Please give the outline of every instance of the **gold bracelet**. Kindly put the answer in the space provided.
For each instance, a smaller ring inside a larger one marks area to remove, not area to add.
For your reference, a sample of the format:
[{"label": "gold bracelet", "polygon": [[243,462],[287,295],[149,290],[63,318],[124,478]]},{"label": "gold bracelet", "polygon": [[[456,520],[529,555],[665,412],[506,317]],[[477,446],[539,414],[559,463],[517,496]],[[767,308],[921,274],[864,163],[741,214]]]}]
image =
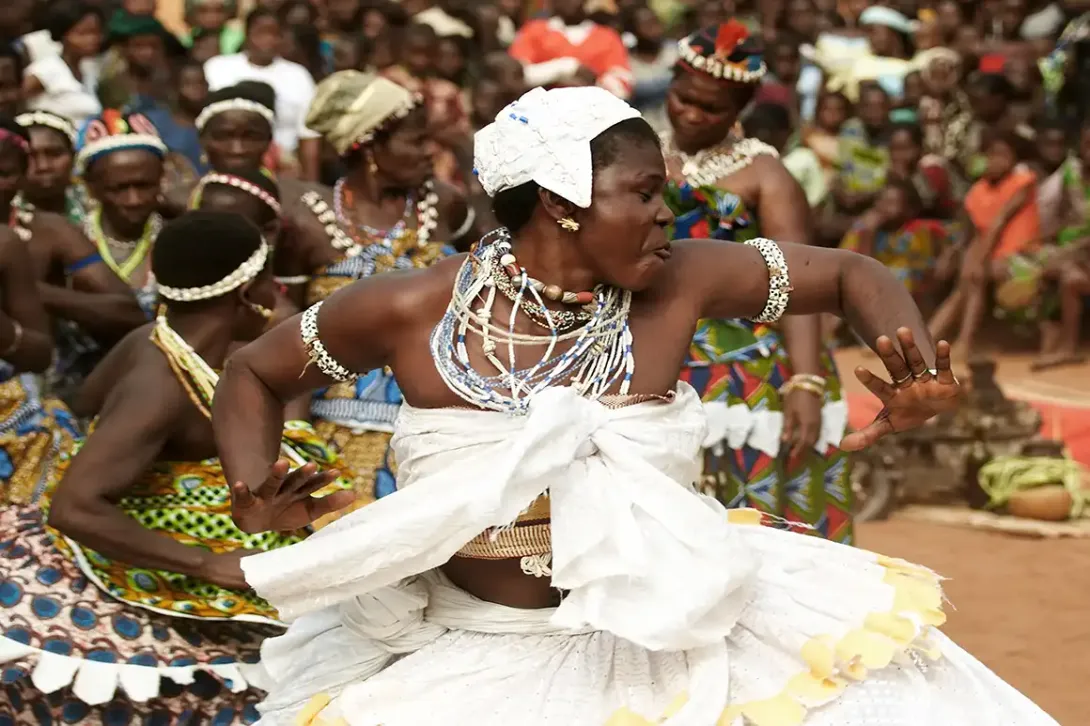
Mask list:
[{"label": "gold bracelet", "polygon": [[16,352],[21,344],[23,337],[24,330],[20,323],[12,318],[13,334],[13,339],[9,346],[0,354],[0,357],[5,359]]},{"label": "gold bracelet", "polygon": [[795,380],[790,380],[780,388],[781,395],[786,395],[795,390],[802,390],[813,394],[823,399],[825,394],[824,386],[820,386],[809,381]]},{"label": "gold bracelet", "polygon": [[825,390],[827,383],[826,378],[822,376],[811,374],[794,374],[788,381],[796,381],[809,382]]}]

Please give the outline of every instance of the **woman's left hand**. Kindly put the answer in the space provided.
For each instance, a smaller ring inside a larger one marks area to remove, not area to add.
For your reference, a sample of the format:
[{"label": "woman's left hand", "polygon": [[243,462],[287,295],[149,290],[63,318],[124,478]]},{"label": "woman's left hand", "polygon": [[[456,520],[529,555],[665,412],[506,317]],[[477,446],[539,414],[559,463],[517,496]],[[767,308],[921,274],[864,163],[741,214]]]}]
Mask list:
[{"label": "woman's left hand", "polygon": [[899,328],[896,334],[903,353],[898,352],[891,339],[886,336],[878,337],[876,349],[893,382],[886,382],[863,367],[858,367],[855,372],[857,377],[883,404],[883,408],[872,423],[860,430],[844,436],[840,448],[847,451],[856,451],[868,447],[884,436],[905,431],[920,426],[937,414],[955,409],[959,405],[961,389],[951,369],[950,346],[945,340],[936,345],[935,369],[929,369],[908,328]]},{"label": "woman's left hand", "polygon": [[794,458],[814,447],[821,432],[823,398],[807,390],[796,388],[786,394],[783,401],[783,411],[784,419],[781,439],[783,444],[791,446],[790,456]]}]

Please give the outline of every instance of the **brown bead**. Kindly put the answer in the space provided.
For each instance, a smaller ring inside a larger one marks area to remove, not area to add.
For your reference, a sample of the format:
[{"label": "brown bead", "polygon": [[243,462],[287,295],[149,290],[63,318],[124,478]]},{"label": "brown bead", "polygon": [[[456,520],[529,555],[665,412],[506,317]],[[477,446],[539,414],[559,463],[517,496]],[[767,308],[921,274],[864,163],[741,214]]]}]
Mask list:
[{"label": "brown bead", "polygon": [[555,301],[559,301],[563,295],[563,291],[558,285],[546,285],[543,291],[544,296],[550,300]]}]

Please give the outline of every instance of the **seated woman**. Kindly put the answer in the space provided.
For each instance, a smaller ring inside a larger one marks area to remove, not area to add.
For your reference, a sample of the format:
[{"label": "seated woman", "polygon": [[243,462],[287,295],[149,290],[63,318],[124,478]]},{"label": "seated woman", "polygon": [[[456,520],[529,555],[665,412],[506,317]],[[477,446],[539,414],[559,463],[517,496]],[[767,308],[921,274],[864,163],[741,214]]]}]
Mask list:
[{"label": "seated woman", "polygon": [[[1026,254],[1034,252],[1039,245],[1039,216],[1036,198],[1037,176],[1024,162],[1031,155],[1027,140],[1013,132],[998,132],[986,147],[987,167],[982,178],[971,187],[963,205],[971,224],[972,237],[963,257],[958,285],[936,312],[929,325],[932,335],[942,336],[960,322],[960,328],[955,350],[971,352],[974,336],[983,317],[990,287],[1023,274]],[[1004,313],[1020,317],[1032,317],[1035,306],[1004,306]]]},{"label": "seated woman", "polygon": [[[12,226],[0,226],[0,378],[0,506],[10,503],[27,503],[39,495],[59,449],[76,434],[74,420],[60,402],[43,396],[39,377],[33,374],[44,372],[51,363],[54,346],[47,314],[35,283],[34,267],[21,217],[15,213]],[[9,119],[0,118],[0,167],[18,170],[17,181],[26,167],[29,142],[26,130]],[[13,202],[10,197],[0,200],[5,207]]]},{"label": "seated woman", "polygon": [[[244,534],[231,522],[228,493],[208,418],[218,374],[232,341],[251,338],[264,328],[275,287],[267,264],[270,250],[254,226],[234,213],[192,212],[165,227],[151,256],[165,304],[157,320],[132,333],[113,350],[87,384],[99,394],[86,407],[100,412],[96,425],[77,453],[61,465],[40,507],[11,507],[0,512],[0,550],[22,554],[0,560],[0,581],[7,583],[0,605],[0,653],[9,701],[16,722],[58,722],[75,714],[83,723],[111,723],[118,712],[146,723],[218,719],[225,723],[255,720],[253,706],[262,696],[246,682],[246,664],[256,662],[261,641],[281,630],[276,611],[248,590],[238,562],[244,555],[300,541],[305,532]],[[305,426],[288,423],[279,451],[292,463],[334,461]],[[351,495],[334,493],[331,500],[342,503]]]},{"label": "seated woman", "polygon": [[917,123],[893,123],[889,135],[889,149],[890,165],[887,175],[908,181],[913,185],[920,199],[920,206],[917,212],[919,217],[934,220],[951,220],[957,215],[960,200],[965,197],[966,187],[961,178],[942,157],[934,154],[923,155],[923,130]]},{"label": "seated woman", "polygon": [[944,237],[941,227],[921,218],[922,203],[916,188],[910,181],[896,177],[890,179],[879,195],[873,207],[859,219],[843,240],[840,247],[873,257],[879,261],[899,279],[918,302],[926,295],[931,272],[937,260]]}]

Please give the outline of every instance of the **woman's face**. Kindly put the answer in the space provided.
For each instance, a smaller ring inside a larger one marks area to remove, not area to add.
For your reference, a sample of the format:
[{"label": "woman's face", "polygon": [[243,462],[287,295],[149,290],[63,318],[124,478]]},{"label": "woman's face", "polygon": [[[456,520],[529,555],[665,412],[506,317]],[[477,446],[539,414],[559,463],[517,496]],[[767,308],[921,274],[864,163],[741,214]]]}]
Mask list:
[{"label": "woman's face", "polygon": [[816,10],[811,0],[790,0],[787,4],[786,22],[787,28],[807,41],[813,41],[817,35],[817,15]]},{"label": "woman's face", "polygon": [[92,192],[102,205],[107,216],[135,227],[145,224],[150,215],[157,209],[163,171],[163,161],[150,151],[139,149],[123,149],[111,153],[96,160],[88,170],[88,181]]},{"label": "woman's face", "polygon": [[418,188],[433,175],[433,169],[430,139],[427,132],[427,119],[426,112],[422,106],[417,108],[396,125],[386,138],[372,147],[373,160],[380,174],[390,183],[403,188]]},{"label": "woman's face", "polygon": [[909,204],[905,190],[896,184],[885,186],[875,201],[876,210],[887,227],[898,227],[908,221],[909,211]]},{"label": "woman's face", "polygon": [[887,26],[871,24],[866,26],[866,32],[869,44],[873,53],[878,56],[887,57],[900,57],[902,53],[901,42],[896,32]]},{"label": "woman's face", "polygon": [[916,31],[914,35],[914,43],[917,50],[920,51],[942,46],[943,44],[943,34],[939,25],[934,22],[928,22],[921,25]]},{"label": "woman's face", "polygon": [[826,95],[821,98],[816,113],[817,124],[821,129],[830,133],[837,133],[849,117],[849,108],[846,99],[838,95]]},{"label": "woman's face", "polygon": [[1064,161],[1067,155],[1067,149],[1066,136],[1061,129],[1046,129],[1037,135],[1037,151],[1042,161],[1050,168],[1056,168]]},{"label": "woman's face", "polygon": [[205,105],[209,91],[208,85],[202,66],[189,65],[180,69],[178,75],[178,95],[181,105],[192,112],[198,112]]},{"label": "woman's face", "polygon": [[634,12],[634,34],[640,42],[650,47],[660,46],[663,40],[665,31],[662,22],[654,11],[647,7],[642,7]]},{"label": "woman's face", "polygon": [[888,96],[882,90],[872,87],[862,92],[859,105],[858,114],[864,125],[871,129],[880,129],[885,127],[889,121],[890,105]]},{"label": "woman's face", "polygon": [[194,10],[189,22],[195,27],[207,31],[216,32],[223,28],[230,18],[227,9],[227,4],[222,0],[202,0]]},{"label": "woman's face", "polygon": [[798,80],[801,69],[801,62],[797,46],[781,43],[777,43],[773,48],[768,60],[770,69],[781,82],[793,87]]},{"label": "woman's face", "polygon": [[220,40],[218,34],[205,34],[194,40],[192,47],[190,49],[190,57],[195,61],[203,64],[212,58],[220,54]]},{"label": "woman's face", "polygon": [[18,113],[22,98],[17,67],[13,58],[0,58],[0,113],[9,116],[14,116]]},{"label": "woman's face", "polygon": [[581,225],[576,239],[583,257],[597,279],[609,284],[635,291],[647,288],[661,270],[669,256],[666,228],[674,219],[661,195],[667,178],[662,154],[655,143],[647,142],[625,145],[613,163],[595,170],[592,194],[593,203],[589,209],[575,209],[571,216]]},{"label": "woman's face", "polygon": [[997,181],[1008,175],[1013,169],[1017,161],[1015,151],[1006,142],[994,141],[987,150],[987,164],[984,175],[988,180]]},{"label": "woman's face", "polygon": [[949,41],[953,39],[958,29],[963,23],[963,18],[960,5],[954,0],[944,0],[937,5],[938,24],[944,40]]},{"label": "woman's face", "polygon": [[102,25],[97,15],[93,14],[88,14],[69,30],[63,37],[63,45],[79,58],[87,58],[95,56],[100,52],[102,41]]},{"label": "woman's face", "polygon": [[262,65],[271,63],[277,56],[281,47],[283,33],[279,22],[275,17],[264,16],[254,21],[247,35],[246,42],[246,49],[248,54],[254,62]]},{"label": "woman's face", "polygon": [[34,126],[29,129],[31,149],[26,180],[26,189],[31,201],[38,199],[53,199],[62,196],[69,185],[71,180],[74,157],[71,144],[66,136],[57,130],[42,126]]},{"label": "woman's face", "polygon": [[388,22],[386,17],[382,12],[377,9],[369,9],[363,14],[362,25],[362,32],[365,37],[373,40],[379,37],[385,32],[388,27]]},{"label": "woman's face", "polygon": [[437,45],[434,63],[435,70],[440,77],[457,83],[461,79],[466,67],[466,59],[458,42],[450,38],[441,38]]},{"label": "woman's face", "polygon": [[922,155],[922,149],[910,131],[899,129],[890,136],[889,145],[890,162],[892,169],[903,176],[907,177],[914,173]]},{"label": "woman's face", "polygon": [[22,185],[26,173],[27,161],[25,153],[10,141],[0,141],[0,204],[6,209]]},{"label": "woman's face", "polygon": [[924,96],[924,84],[920,73],[916,72],[908,73],[904,78],[903,95],[903,106],[914,109],[918,107],[920,99]]},{"label": "woman's face", "polygon": [[754,90],[750,86],[716,80],[704,74],[679,69],[675,74],[667,95],[667,109],[676,142],[682,148],[689,151],[710,147],[722,141],[731,129]]},{"label": "woman's face", "polygon": [[211,165],[215,170],[227,173],[233,173],[261,168],[262,159],[272,141],[272,131],[268,122],[259,114],[248,111],[234,110],[219,113],[209,120],[199,138]]}]

